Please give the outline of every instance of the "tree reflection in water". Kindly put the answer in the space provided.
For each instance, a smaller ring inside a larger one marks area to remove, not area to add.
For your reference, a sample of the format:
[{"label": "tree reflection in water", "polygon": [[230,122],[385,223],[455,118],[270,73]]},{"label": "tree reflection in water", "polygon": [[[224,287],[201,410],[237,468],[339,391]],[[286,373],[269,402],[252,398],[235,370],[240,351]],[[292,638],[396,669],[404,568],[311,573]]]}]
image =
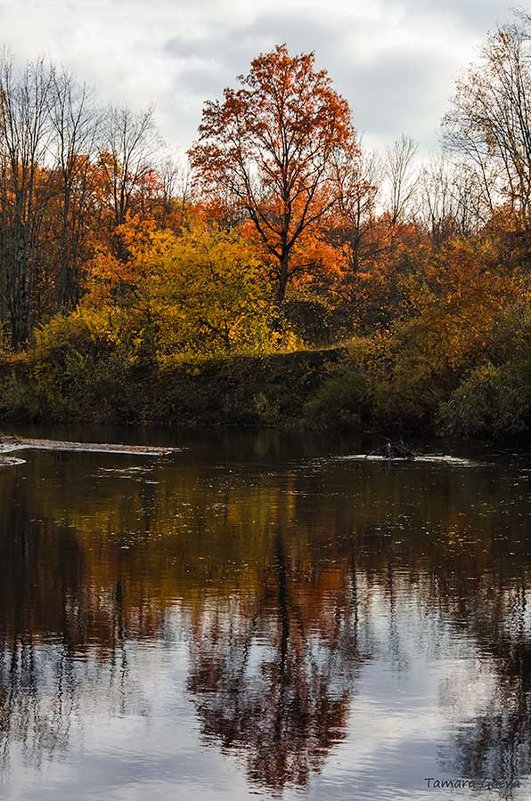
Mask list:
[{"label": "tree reflection in water", "polygon": [[[106,716],[151,713],[131,672],[141,642],[172,641],[168,621],[178,615],[189,652],[187,691],[195,706],[203,740],[239,757],[252,784],[277,792],[288,786],[306,787],[312,775],[322,770],[333,747],[352,732],[351,710],[362,677],[378,659],[400,672],[416,669],[401,641],[414,621],[410,610],[419,609],[419,618],[431,622],[429,648],[432,659],[444,658],[441,631],[449,631],[454,644],[469,643],[476,656],[473,672],[461,687],[440,674],[440,702],[452,735],[440,737],[440,768],[461,776],[515,778],[528,773],[531,743],[529,714],[531,662],[529,602],[530,543],[525,535],[530,503],[508,466],[468,473],[408,465],[389,471],[384,466],[335,462],[304,467],[258,467],[252,462],[163,462],[140,473],[103,465],[92,457],[41,454],[20,469],[0,474],[0,751],[7,771],[11,749],[18,746],[33,766],[68,748],[91,705],[103,708]],[[470,694],[478,699],[472,711],[464,712]]]},{"label": "tree reflection in water", "polygon": [[288,549],[289,532],[281,521],[275,525],[273,560],[252,600],[236,597],[231,602],[207,606],[192,623],[190,679],[187,687],[194,698],[205,737],[218,739],[223,749],[237,749],[244,760],[250,780],[275,791],[289,785],[307,786],[312,771],[319,771],[333,746],[345,736],[351,696],[360,667],[371,655],[360,643],[359,631],[360,623],[354,571],[328,570],[299,562]]}]

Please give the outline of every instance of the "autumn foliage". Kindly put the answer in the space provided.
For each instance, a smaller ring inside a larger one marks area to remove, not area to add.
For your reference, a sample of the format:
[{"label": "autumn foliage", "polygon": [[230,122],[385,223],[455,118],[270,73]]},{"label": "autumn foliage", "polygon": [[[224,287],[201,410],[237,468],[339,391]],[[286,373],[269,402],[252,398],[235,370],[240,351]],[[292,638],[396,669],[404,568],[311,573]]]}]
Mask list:
[{"label": "autumn foliage", "polygon": [[[413,140],[403,134],[385,153],[369,153],[356,133],[350,109],[312,53],[293,55],[284,44],[258,56],[220,100],[207,101],[188,161],[167,159],[150,111],[135,114],[125,109],[99,108],[93,94],[70,76],[39,60],[22,70],[5,58],[0,68],[0,321],[4,352],[28,351],[36,361],[39,376],[52,376],[52,359],[77,375],[114,365],[117,385],[191,359],[260,355],[342,344],[348,357],[304,408],[319,425],[358,423],[438,424],[458,432],[525,432],[530,424],[528,333],[531,303],[529,274],[531,170],[529,111],[531,100],[530,23],[523,14],[490,36],[480,60],[460,82],[444,124],[445,150],[431,162],[423,165]],[[512,414],[501,401],[503,384],[513,387]],[[269,408],[265,393],[257,393],[257,408]],[[483,398],[481,421],[474,412],[475,398]]]},{"label": "autumn foliage", "polygon": [[226,193],[237,210],[244,212],[252,222],[268,256],[272,257],[275,267],[277,303],[283,305],[289,280],[293,276],[292,253],[304,235],[312,231],[338,200],[338,184],[334,179],[333,162],[342,154],[355,158],[357,150],[348,104],[332,87],[330,79],[324,70],[316,71],[314,53],[292,57],[284,45],[253,60],[249,75],[239,77],[241,89],[225,89],[223,102],[215,101],[205,103],[199,139],[190,152],[191,163],[203,188],[214,196]]}]

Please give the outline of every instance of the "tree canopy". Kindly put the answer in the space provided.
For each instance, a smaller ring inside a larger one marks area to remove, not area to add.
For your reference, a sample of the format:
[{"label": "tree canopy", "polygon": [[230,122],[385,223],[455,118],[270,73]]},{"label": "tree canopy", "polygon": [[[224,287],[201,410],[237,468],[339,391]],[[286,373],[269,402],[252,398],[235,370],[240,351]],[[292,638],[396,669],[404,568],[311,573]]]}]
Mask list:
[{"label": "tree canopy", "polygon": [[198,141],[190,151],[192,165],[202,186],[217,194],[221,191],[249,215],[267,251],[275,259],[277,278],[276,298],[279,305],[283,303],[291,273],[291,254],[300,237],[319,222],[338,200],[338,190],[333,171],[334,160],[342,151],[354,158],[356,145],[348,103],[335,91],[325,70],[316,70],[314,53],[291,56],[284,44],[254,60],[248,75],[239,77],[240,89],[225,88],[223,101],[209,101],[205,104]]}]

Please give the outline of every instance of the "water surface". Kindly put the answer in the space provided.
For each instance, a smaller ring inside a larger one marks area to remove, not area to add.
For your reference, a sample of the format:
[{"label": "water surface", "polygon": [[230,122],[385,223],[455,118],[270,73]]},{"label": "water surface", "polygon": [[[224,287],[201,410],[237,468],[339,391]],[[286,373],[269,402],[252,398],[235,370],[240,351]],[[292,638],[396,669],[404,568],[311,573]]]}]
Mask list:
[{"label": "water surface", "polygon": [[[0,469],[0,798],[7,801],[126,801],[183,799],[237,801],[251,797],[349,801],[530,798],[531,582],[530,463],[524,459],[475,454],[471,463],[432,461],[391,463],[350,458],[367,445],[345,439],[277,434],[180,434],[149,430],[37,431],[38,435],[178,446],[181,451],[158,458],[114,454],[25,452],[26,464]],[[474,781],[484,789],[435,787],[436,781]],[[485,789],[492,780],[503,783],[503,789]]]}]

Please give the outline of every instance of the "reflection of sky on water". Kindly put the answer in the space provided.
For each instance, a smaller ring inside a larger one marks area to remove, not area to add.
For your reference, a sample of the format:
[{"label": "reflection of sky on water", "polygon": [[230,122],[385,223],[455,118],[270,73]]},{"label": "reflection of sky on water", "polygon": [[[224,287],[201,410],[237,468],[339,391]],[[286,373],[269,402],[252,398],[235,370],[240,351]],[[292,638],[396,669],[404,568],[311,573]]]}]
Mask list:
[{"label": "reflection of sky on water", "polygon": [[[73,664],[76,701],[71,713],[64,748],[48,756],[32,751],[31,743],[17,744],[11,750],[9,772],[13,777],[0,786],[0,797],[15,801],[85,801],[102,797],[111,801],[166,801],[170,798],[229,801],[270,793],[247,784],[236,749],[228,760],[209,739],[201,735],[194,704],[186,690],[189,662],[187,644],[182,635],[186,628],[186,613],[175,609],[168,614],[163,642],[127,642],[114,670],[90,656]],[[285,789],[284,799],[355,799],[359,801],[389,801],[402,798],[413,800],[426,798],[426,776],[450,777],[437,766],[452,733],[484,711],[495,689],[495,679],[488,664],[480,664],[473,641],[457,637],[454,631],[425,615],[418,598],[399,592],[393,636],[400,644],[400,664],[394,659],[384,598],[374,597],[369,612],[370,640],[376,656],[361,669],[351,700],[346,739],[335,745],[320,774],[314,775],[307,790]],[[40,690],[42,718],[55,702],[53,675],[49,669],[58,646],[41,644],[36,654],[41,678]],[[248,671],[255,673],[267,649],[261,641],[254,643]],[[448,799],[449,790],[430,790],[429,798]],[[512,797],[525,800],[531,787],[529,781]],[[27,760],[40,759],[37,773],[27,771]],[[501,797],[497,793],[475,794],[477,801]]]},{"label": "reflection of sky on water", "polygon": [[[184,799],[238,801],[254,796],[273,797],[275,781],[288,801],[384,801],[472,797],[469,791],[427,790],[424,777],[457,778],[465,765],[481,776],[494,776],[500,760],[514,759],[527,769],[529,672],[529,549],[525,533],[530,511],[521,470],[490,465],[474,470],[449,464],[365,465],[353,460],[302,459],[259,464],[247,455],[229,459],[226,471],[217,448],[196,464],[192,450],[162,463],[116,465],[110,457],[39,455],[13,473],[0,475],[0,558],[7,567],[0,595],[0,759],[5,758],[1,801],[120,801]],[[284,697],[279,744],[268,747],[263,738],[275,733],[276,707]],[[475,793],[475,801],[500,799],[500,793]],[[529,797],[529,782],[511,797],[519,801]],[[18,663],[9,662],[16,631]],[[313,741],[305,751],[304,730]],[[308,716],[301,731],[296,720]]]}]

